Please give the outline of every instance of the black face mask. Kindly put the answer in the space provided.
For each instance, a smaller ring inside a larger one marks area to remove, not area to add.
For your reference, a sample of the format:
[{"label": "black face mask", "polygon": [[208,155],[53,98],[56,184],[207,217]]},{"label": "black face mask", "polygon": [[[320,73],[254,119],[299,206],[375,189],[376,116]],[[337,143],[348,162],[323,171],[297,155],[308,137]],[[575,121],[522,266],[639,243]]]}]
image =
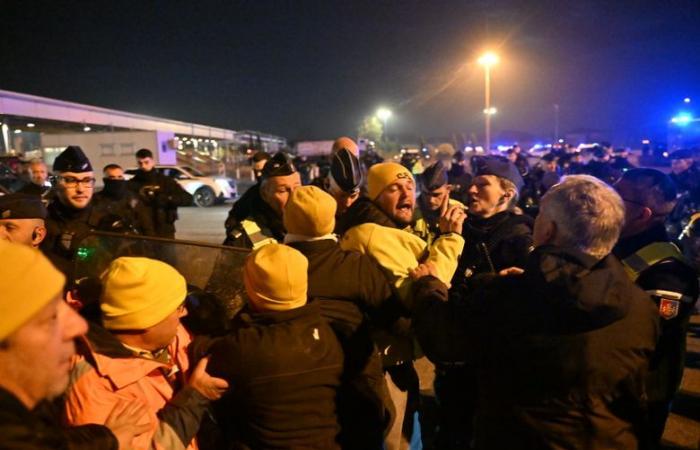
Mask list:
[{"label": "black face mask", "polygon": [[104,183],[104,187],[103,191],[105,194],[115,198],[121,199],[126,195],[127,189],[127,180],[103,179]]}]

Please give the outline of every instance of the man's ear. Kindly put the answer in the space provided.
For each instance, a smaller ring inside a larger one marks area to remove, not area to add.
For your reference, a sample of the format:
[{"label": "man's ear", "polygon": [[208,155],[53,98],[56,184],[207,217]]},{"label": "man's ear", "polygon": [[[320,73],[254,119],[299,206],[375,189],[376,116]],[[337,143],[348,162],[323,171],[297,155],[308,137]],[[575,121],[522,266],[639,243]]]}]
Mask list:
[{"label": "man's ear", "polygon": [[32,246],[34,247],[38,247],[42,241],[43,241],[46,236],[47,232],[46,228],[43,226],[37,226],[32,233]]}]

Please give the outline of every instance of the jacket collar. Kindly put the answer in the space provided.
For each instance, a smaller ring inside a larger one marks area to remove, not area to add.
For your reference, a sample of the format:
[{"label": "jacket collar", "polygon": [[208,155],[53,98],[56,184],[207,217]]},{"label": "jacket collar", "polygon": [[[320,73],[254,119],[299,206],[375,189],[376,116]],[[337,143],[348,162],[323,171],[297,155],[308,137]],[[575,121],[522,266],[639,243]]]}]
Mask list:
[{"label": "jacket collar", "polygon": [[139,356],[127,348],[113,335],[107,330],[98,325],[91,323],[87,334],[80,342],[82,348],[78,350],[94,364],[95,369],[100,375],[109,379],[119,389],[136,382],[156,370],[163,369],[169,371],[175,363],[176,351],[180,346],[179,342],[186,332],[183,327],[179,325],[177,334],[173,342],[168,348],[172,362],[168,364],[151,359],[144,358]]},{"label": "jacket collar", "polygon": [[635,235],[620,239],[614,248],[613,253],[622,260],[640,249],[654,242],[669,242],[670,240],[662,223],[659,223],[642,232]]},{"label": "jacket collar", "polygon": [[311,302],[301,307],[285,311],[263,312],[254,312],[251,310],[241,313],[241,318],[245,323],[252,324],[269,325],[288,322],[304,317],[316,316],[320,315],[320,307],[317,302]]}]

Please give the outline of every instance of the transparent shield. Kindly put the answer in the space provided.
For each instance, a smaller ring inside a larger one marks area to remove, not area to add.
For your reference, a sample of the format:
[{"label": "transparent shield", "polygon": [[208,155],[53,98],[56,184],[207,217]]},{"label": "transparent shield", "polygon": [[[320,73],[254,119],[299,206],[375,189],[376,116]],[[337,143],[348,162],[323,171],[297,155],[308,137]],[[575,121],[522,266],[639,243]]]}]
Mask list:
[{"label": "transparent shield", "polygon": [[[190,297],[194,291],[198,297],[193,300],[195,304],[215,301],[217,309],[228,321],[240,310],[245,303],[242,269],[249,250],[203,243],[102,232],[91,232],[80,244],[75,257],[75,269],[76,279],[91,280],[98,279],[114,259],[124,256],[146,257],[163,261],[176,268],[187,280]],[[191,300],[188,296],[188,307]]]}]

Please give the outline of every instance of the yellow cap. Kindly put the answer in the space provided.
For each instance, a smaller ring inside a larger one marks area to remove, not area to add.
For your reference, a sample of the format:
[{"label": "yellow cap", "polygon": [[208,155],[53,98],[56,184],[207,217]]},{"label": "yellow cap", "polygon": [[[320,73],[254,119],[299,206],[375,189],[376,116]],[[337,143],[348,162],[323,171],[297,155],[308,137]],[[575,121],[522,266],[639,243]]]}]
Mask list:
[{"label": "yellow cap", "polygon": [[335,216],[337,204],[334,198],[316,186],[303,186],[296,189],[291,193],[285,208],[283,216],[284,226],[288,233],[311,237],[318,237],[332,233],[335,227]]},{"label": "yellow cap", "polygon": [[298,251],[286,245],[273,243],[266,245],[255,251],[248,256],[244,267],[244,282],[249,299],[256,309],[264,311],[280,311],[293,309],[305,305],[307,300],[307,278],[308,262],[305,256]]},{"label": "yellow cap", "polygon": [[383,190],[391,184],[401,179],[408,179],[413,180],[413,177],[410,171],[403,166],[399,164],[391,162],[386,162],[372,165],[368,172],[367,186],[368,190],[368,195],[371,200],[375,200],[380,195]]},{"label": "yellow cap", "polygon": [[31,247],[0,240],[0,340],[4,339],[27,322],[44,307],[61,295],[65,282],[65,276],[53,266],[49,260],[39,251]]},{"label": "yellow cap", "polygon": [[140,257],[120,257],[113,261],[102,275],[103,290],[101,300],[102,319],[104,327],[111,330],[145,330],[159,323],[176,310],[185,300],[187,289],[185,279],[175,268],[161,261]]}]

